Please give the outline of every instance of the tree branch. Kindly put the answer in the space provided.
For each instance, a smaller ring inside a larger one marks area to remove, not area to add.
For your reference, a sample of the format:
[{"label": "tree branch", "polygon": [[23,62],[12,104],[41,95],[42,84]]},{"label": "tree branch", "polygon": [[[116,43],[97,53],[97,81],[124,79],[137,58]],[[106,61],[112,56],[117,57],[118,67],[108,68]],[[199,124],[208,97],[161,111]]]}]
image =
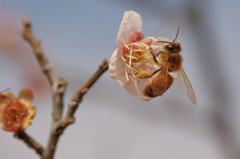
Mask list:
[{"label": "tree branch", "polygon": [[59,121],[60,120],[62,116],[63,106],[64,105],[63,101],[63,97],[66,90],[67,85],[67,81],[65,79],[59,78],[61,79],[56,80],[53,85],[52,92],[53,90],[52,94],[53,94],[52,98],[53,102],[53,120],[55,123]]},{"label": "tree branch", "polygon": [[25,131],[20,131],[22,132],[15,132],[14,137],[22,140],[31,148],[33,148],[36,152],[38,154],[41,156],[42,156],[44,149],[41,144],[38,143],[32,138],[25,133]]},{"label": "tree branch", "polygon": [[29,43],[32,48],[34,52],[34,54],[39,63],[40,66],[43,72],[46,76],[50,84],[52,85],[55,80],[56,80],[56,76],[52,68],[50,63],[48,61],[44,55],[40,46],[40,42],[34,36],[32,32],[31,25],[31,23],[27,17],[23,17],[23,28],[24,26],[22,33],[22,37]]},{"label": "tree branch", "polygon": [[66,90],[67,82],[67,81],[63,79],[59,79],[53,86],[53,115],[52,125],[47,147],[43,155],[43,159],[53,159],[54,154],[59,136],[59,132],[56,131],[56,126],[57,128],[58,123],[62,116],[63,104],[63,96]]},{"label": "tree branch", "polygon": [[63,97],[66,90],[67,85],[67,81],[65,79],[57,78],[53,70],[51,65],[43,53],[42,49],[41,49],[39,40],[35,38],[32,32],[31,27],[31,23],[27,17],[23,17],[23,26],[22,37],[29,43],[33,50],[35,56],[43,72],[46,76],[51,86],[52,92],[53,109],[52,116],[52,124],[47,148],[43,153],[42,158],[46,157],[49,151],[56,148],[56,143],[53,148],[52,146],[52,142],[56,140],[55,139],[56,133],[55,128],[59,121],[62,117],[63,105]]},{"label": "tree branch", "polygon": [[98,69],[88,81],[78,90],[70,101],[69,100],[68,109],[66,115],[66,116],[55,125],[52,130],[54,133],[54,134],[50,139],[48,144],[48,148],[46,149],[46,153],[43,158],[46,159],[51,159],[53,158],[57,143],[60,136],[63,132],[66,127],[74,122],[74,114],[77,109],[80,102],[82,101],[83,97],[87,92],[87,90],[91,88],[91,87],[99,78],[108,68],[108,64],[107,60],[103,60]]},{"label": "tree branch", "polygon": [[24,30],[23,28],[22,34],[23,38],[29,43],[32,48],[34,52],[34,54],[43,72],[46,76],[52,88],[53,108],[53,120],[56,122],[61,119],[62,115],[63,105],[63,96],[66,89],[67,83],[68,82],[64,79],[58,79],[55,74],[53,70],[53,69],[45,56],[42,51],[39,40],[35,38],[32,32],[31,26],[31,22],[30,21],[27,17],[23,17],[23,24]]},{"label": "tree branch", "polygon": [[73,97],[69,102],[68,105],[68,109],[65,117],[59,122],[63,123],[70,124],[74,122],[74,117],[73,117],[75,112],[78,107],[79,103],[81,102],[83,97],[91,87],[97,80],[108,68],[108,63],[106,59],[104,60],[103,60],[101,64],[100,64],[98,69],[88,81],[77,91]]},{"label": "tree branch", "polygon": [[[63,97],[66,90],[67,82],[65,79],[58,79],[55,74],[51,66],[41,49],[39,41],[35,38],[32,32],[31,28],[31,24],[28,18],[24,17],[23,20],[24,30],[23,28],[22,34],[23,38],[29,43],[33,50],[36,58],[43,72],[46,76],[52,88],[53,111],[52,116],[53,114],[51,129],[47,147],[45,150],[41,149],[41,151],[36,151],[41,155],[42,159],[53,159],[58,140],[64,129],[70,124],[74,123],[74,114],[77,109],[79,104],[82,100],[83,97],[91,87],[98,79],[108,68],[108,63],[105,59],[100,65],[98,69],[88,81],[77,91],[73,97],[69,102],[67,111],[66,115],[62,120],[63,101]],[[27,136],[24,132],[20,135]],[[30,141],[34,141],[33,139]]]}]

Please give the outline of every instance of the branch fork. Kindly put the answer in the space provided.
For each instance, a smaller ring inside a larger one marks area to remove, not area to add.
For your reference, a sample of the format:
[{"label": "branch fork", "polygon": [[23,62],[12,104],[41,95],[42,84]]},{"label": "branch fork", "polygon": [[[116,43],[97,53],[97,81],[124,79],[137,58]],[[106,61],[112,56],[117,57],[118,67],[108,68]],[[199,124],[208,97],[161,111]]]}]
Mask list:
[{"label": "branch fork", "polygon": [[46,148],[42,148],[44,147],[33,139],[24,131],[14,133],[14,137],[22,140],[30,147],[35,150],[38,155],[43,159],[53,159],[58,140],[61,135],[64,131],[67,126],[74,123],[75,120],[74,115],[79,105],[83,98],[83,97],[92,86],[99,78],[108,68],[108,63],[106,59],[101,62],[98,69],[86,83],[76,92],[68,103],[67,114],[62,118],[62,114],[64,106],[63,97],[66,91],[67,84],[67,80],[63,78],[57,78],[52,66],[47,59],[41,49],[39,40],[34,37],[31,27],[31,23],[27,17],[23,17],[23,26],[22,37],[28,42],[31,47],[36,58],[41,68],[43,73],[47,78],[52,89],[53,110],[52,115],[52,124],[49,137],[48,143]]}]

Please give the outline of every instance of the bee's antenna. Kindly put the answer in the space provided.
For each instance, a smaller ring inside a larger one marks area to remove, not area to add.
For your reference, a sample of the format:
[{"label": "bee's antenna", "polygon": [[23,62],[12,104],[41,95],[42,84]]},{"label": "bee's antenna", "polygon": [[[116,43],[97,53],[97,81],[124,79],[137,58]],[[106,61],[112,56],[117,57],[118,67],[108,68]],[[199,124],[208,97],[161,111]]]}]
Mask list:
[{"label": "bee's antenna", "polygon": [[156,42],[165,43],[169,43],[169,41],[158,41]]},{"label": "bee's antenna", "polygon": [[171,42],[175,42],[176,38],[177,39],[180,27],[178,27],[177,33],[175,39]]}]

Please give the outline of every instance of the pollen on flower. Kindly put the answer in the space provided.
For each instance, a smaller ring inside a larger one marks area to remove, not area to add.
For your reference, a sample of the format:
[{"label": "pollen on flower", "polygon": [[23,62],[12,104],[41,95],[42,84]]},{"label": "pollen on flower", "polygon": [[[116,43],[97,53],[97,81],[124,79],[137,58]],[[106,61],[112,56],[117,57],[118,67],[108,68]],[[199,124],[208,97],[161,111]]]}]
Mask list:
[{"label": "pollen on flower", "polygon": [[136,77],[140,79],[145,79],[149,77],[149,73],[146,71],[142,70],[138,72],[135,77]]},{"label": "pollen on flower", "polygon": [[[141,81],[134,79],[137,78],[135,75],[139,71],[143,69],[144,69],[145,65],[151,65],[152,68],[151,60],[149,59],[152,59],[152,55],[149,50],[149,46],[144,43],[140,42],[134,42],[136,43],[132,43],[124,45],[125,48],[129,49],[129,52],[124,52],[124,53],[121,57],[126,67],[125,66],[125,71],[126,81],[140,82]],[[142,68],[137,68],[140,67]]]}]

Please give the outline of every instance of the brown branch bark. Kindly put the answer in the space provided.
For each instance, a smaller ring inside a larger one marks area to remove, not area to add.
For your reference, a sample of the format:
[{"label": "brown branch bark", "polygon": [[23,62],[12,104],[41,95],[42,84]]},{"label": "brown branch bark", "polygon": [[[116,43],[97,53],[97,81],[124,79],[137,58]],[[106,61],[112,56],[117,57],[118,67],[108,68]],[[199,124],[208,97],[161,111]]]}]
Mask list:
[{"label": "brown branch bark", "polygon": [[36,39],[32,32],[31,26],[31,22],[30,21],[27,17],[23,17],[23,26],[22,37],[29,43],[33,50],[35,56],[43,72],[46,76],[50,84],[52,89],[53,107],[53,120],[56,122],[61,119],[62,115],[63,105],[63,96],[66,89],[67,83],[68,82],[64,79],[61,79],[57,78],[55,74],[51,65],[45,56],[40,46],[40,43],[38,39]]},{"label": "brown branch bark", "polygon": [[[63,97],[66,90],[67,85],[67,81],[64,79],[58,79],[55,74],[51,66],[41,49],[39,41],[35,38],[32,32],[31,28],[31,24],[27,17],[23,17],[23,24],[24,28],[22,32],[23,38],[29,43],[33,50],[35,56],[43,72],[46,76],[50,84],[52,89],[53,111],[52,116],[53,114],[51,130],[49,137],[48,144],[46,150],[41,147],[41,151],[33,146],[29,146],[34,149],[41,155],[42,159],[53,159],[57,144],[59,138],[66,127],[74,122],[74,114],[77,109],[79,104],[82,100],[83,96],[87,93],[87,91],[98,79],[108,68],[108,63],[105,59],[100,65],[98,69],[88,81],[77,91],[73,97],[69,102],[67,111],[66,115],[62,120],[63,101]],[[25,136],[27,135],[23,132],[20,137]],[[34,141],[32,138],[30,141]]]},{"label": "brown branch bark", "polygon": [[68,105],[68,109],[66,115],[60,122],[61,127],[65,127],[70,124],[74,122],[74,114],[77,109],[80,102],[82,101],[83,97],[91,87],[97,80],[108,68],[108,63],[106,59],[104,60],[103,60],[101,64],[100,64],[98,69],[88,81],[77,91],[73,97],[69,102]]},{"label": "brown branch bark", "polygon": [[40,155],[41,156],[42,156],[44,149],[41,144],[40,144],[37,142],[32,138],[25,133],[25,131],[20,131],[22,132],[15,132],[14,137],[22,140],[30,147],[36,151],[36,153]]},{"label": "brown branch bark", "polygon": [[34,52],[34,54],[39,63],[40,66],[43,72],[46,76],[50,84],[52,85],[55,80],[56,80],[56,76],[52,68],[50,63],[48,61],[44,55],[40,46],[40,42],[34,36],[32,32],[31,25],[31,23],[27,17],[23,17],[23,28],[24,26],[22,33],[22,37],[29,43],[32,48]]},{"label": "brown branch bark", "polygon": [[74,122],[74,114],[78,107],[80,102],[82,101],[83,97],[91,87],[99,78],[108,68],[108,63],[105,59],[100,65],[98,69],[88,81],[78,90],[68,104],[68,109],[65,117],[59,121],[57,125],[55,125],[52,131],[54,131],[54,137],[49,140],[48,148],[46,150],[46,154],[44,155],[44,159],[51,159],[53,158],[57,143],[58,143],[58,140],[61,135],[66,127]]},{"label": "brown branch bark", "polygon": [[63,96],[66,90],[67,82],[67,81],[63,79],[59,79],[53,87],[53,111],[52,116],[53,114],[52,124],[49,138],[47,148],[46,148],[42,157],[44,159],[53,159],[53,157],[57,144],[59,134],[56,130],[58,123],[62,116],[63,104]]},{"label": "brown branch bark", "polygon": [[[40,46],[40,43],[38,39],[36,39],[32,32],[31,25],[31,23],[27,17],[23,17],[23,27],[22,36],[30,45],[33,50],[35,56],[40,66],[40,67],[47,78],[50,84],[52,91],[53,110],[52,115],[52,124],[47,148],[43,151],[42,158],[46,158],[45,157],[48,151],[48,149],[53,149],[52,144],[51,144],[55,137],[56,131],[55,133],[55,128],[59,121],[62,117],[63,105],[63,98],[67,85],[67,81],[64,79],[57,78],[55,74],[51,65],[45,56]],[[57,145],[55,145],[54,150],[56,146]]]}]

